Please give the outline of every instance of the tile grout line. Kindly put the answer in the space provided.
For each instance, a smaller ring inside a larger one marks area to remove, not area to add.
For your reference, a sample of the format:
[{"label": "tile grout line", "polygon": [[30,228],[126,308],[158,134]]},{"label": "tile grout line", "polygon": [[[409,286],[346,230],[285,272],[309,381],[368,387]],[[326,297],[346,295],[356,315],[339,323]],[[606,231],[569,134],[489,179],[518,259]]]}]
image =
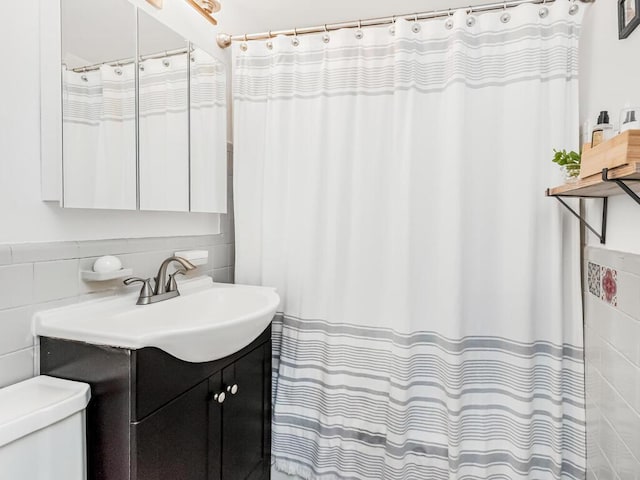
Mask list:
[{"label": "tile grout line", "polygon": [[615,477],[613,480],[619,480],[619,478],[616,471],[611,462],[612,462],[605,453],[601,447],[597,442],[595,445],[598,449],[601,456],[604,460],[609,468],[609,471],[612,472]]},{"label": "tile grout line", "polygon": [[31,350],[35,350],[36,348],[35,344],[32,344],[32,345],[15,350],[10,351],[8,352],[4,352],[0,354],[0,360],[1,360],[6,357]]},{"label": "tile grout line", "polygon": [[607,339],[599,335],[598,336],[605,344],[609,345],[614,352],[615,352],[635,370],[638,370],[640,374],[640,365],[639,365],[633,360],[629,358],[626,354],[621,351]]},{"label": "tile grout line", "polygon": [[[176,239],[176,245],[167,245],[167,249],[180,248],[191,248],[210,247],[218,245],[232,245],[235,243],[227,238],[227,232],[221,232],[213,234],[160,237],[113,238],[109,239],[104,239],[73,241],[30,242],[6,244],[11,253],[11,263],[8,265],[14,265],[55,261],[91,258],[102,255],[82,256],[78,253],[74,255],[48,258],[44,260],[28,260],[19,262],[15,262],[15,256],[13,252],[14,247],[21,245],[29,245],[33,246],[42,245],[53,245],[65,243],[72,243],[79,251],[81,244],[96,242],[112,242],[145,240],[152,241],[158,239],[170,242],[172,239]],[[199,244],[194,241],[195,245],[182,247],[180,241],[190,242],[185,239],[197,239],[202,237],[211,237],[225,240],[220,243],[211,241]],[[158,252],[165,250],[163,249],[142,249],[140,250],[113,252],[109,252],[102,254],[123,255]]]},{"label": "tile grout line", "polygon": [[[608,380],[599,370],[599,369],[592,364],[592,369],[597,373],[601,380],[605,382],[612,390],[616,395],[617,393],[618,398],[622,400],[627,407],[640,419],[640,414],[626,399]],[[599,404],[596,404],[598,407],[599,409]],[[603,412],[602,415],[606,417]],[[640,458],[638,461],[640,462]]]},{"label": "tile grout line", "polygon": [[[626,449],[631,456],[636,462],[640,464],[640,459],[638,459],[634,453],[629,447],[622,437],[619,435],[618,431],[611,422],[601,409],[597,407],[601,417],[606,421],[608,425],[614,433],[616,437],[619,441]],[[598,446],[600,444],[596,443]]]},{"label": "tile grout line", "polygon": [[[640,366],[632,359],[627,356],[627,354],[621,351],[612,343],[601,335],[596,331],[595,334],[599,336],[597,337],[612,348],[611,349],[623,358],[626,362],[632,366],[634,370],[640,370]],[[633,320],[633,318],[630,319]]]}]

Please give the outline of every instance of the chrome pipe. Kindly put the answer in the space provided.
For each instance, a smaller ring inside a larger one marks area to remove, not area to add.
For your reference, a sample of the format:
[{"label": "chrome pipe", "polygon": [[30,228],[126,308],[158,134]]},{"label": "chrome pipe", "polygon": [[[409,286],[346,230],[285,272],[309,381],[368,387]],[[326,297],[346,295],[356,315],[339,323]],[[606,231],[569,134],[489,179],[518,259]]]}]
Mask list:
[{"label": "chrome pipe", "polygon": [[[71,70],[75,72],[80,73],[97,70],[101,67],[106,65],[107,66],[117,67],[135,63],[135,58],[128,58],[126,59],[109,61],[87,66],[77,67]],[[184,54],[190,51],[193,52],[193,49],[189,50],[188,48],[182,48],[180,49],[172,50],[141,56],[139,57],[139,61],[154,59],[165,58]]]}]

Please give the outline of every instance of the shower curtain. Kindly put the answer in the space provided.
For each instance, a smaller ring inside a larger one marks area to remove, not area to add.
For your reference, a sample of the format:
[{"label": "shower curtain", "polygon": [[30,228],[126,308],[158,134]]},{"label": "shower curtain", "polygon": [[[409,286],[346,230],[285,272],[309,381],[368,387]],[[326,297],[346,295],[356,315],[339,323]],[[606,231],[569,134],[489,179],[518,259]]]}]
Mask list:
[{"label": "shower curtain", "polygon": [[236,282],[276,286],[282,298],[281,312],[274,324],[274,365],[272,458],[276,469],[307,479],[426,480],[443,479],[584,479],[585,472],[585,431],[578,229],[554,200],[544,198],[544,188],[562,180],[550,160],[553,148],[577,149],[578,40],[584,5],[557,1],[552,5],[529,5],[481,15],[459,10],[446,19],[418,22],[398,20],[395,25],[241,44],[234,47],[234,121],[236,237]]},{"label": "shower curtain", "polygon": [[[190,191],[192,212],[226,212],[227,188],[218,188],[226,185],[226,148],[219,148],[227,143],[227,130],[226,71],[223,63],[215,59],[203,50],[196,48],[192,54],[190,88],[190,156],[191,180]],[[223,181],[216,181],[222,177]],[[215,184],[217,188],[210,188]]]},{"label": "shower curtain", "polygon": [[98,69],[86,72],[63,71],[63,149],[65,185],[65,206],[119,209],[136,209],[136,183],[135,73],[134,64],[115,67],[104,65]]},{"label": "shower curtain", "polygon": [[189,211],[189,117],[187,53],[167,57],[146,59],[140,63],[139,96],[139,132],[140,206],[142,210],[179,211]]}]

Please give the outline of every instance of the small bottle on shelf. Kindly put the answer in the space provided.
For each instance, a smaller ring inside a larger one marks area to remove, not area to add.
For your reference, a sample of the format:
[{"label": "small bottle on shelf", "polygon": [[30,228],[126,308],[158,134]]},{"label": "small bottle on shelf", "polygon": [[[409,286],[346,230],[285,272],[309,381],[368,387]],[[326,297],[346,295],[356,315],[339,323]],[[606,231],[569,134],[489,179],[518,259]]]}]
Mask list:
[{"label": "small bottle on shelf", "polygon": [[626,106],[621,113],[620,126],[620,131],[621,133],[625,131],[630,130],[640,129],[640,109]]},{"label": "small bottle on shelf", "polygon": [[613,126],[609,122],[609,116],[608,111],[601,111],[597,121],[597,125],[593,128],[592,135],[591,146],[592,148],[614,137],[614,131]]}]

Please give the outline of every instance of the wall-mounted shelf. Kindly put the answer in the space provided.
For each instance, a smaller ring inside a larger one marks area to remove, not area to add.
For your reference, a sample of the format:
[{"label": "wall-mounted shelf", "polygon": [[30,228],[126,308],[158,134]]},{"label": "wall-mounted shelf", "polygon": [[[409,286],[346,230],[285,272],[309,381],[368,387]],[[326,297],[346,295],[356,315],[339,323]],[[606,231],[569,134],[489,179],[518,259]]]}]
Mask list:
[{"label": "wall-mounted shelf", "polygon": [[[603,169],[601,175],[595,175],[569,183],[564,184],[547,190],[546,195],[555,198],[575,216],[579,219],[581,223],[599,238],[600,243],[604,244],[606,240],[607,206],[608,197],[625,193],[640,205],[640,163],[631,163],[610,169]],[[588,198],[603,198],[602,222],[600,232],[595,229],[578,213],[565,202],[561,197]]]},{"label": "wall-mounted shelf", "polygon": [[[605,170],[607,176],[595,175],[582,179],[580,179],[573,183],[564,184],[547,190],[547,196],[585,197],[590,198],[595,197],[600,198],[607,197],[623,193],[614,180],[629,181],[640,181],[640,163],[633,163],[611,169]],[[635,192],[640,193],[640,184],[636,184],[631,186]]]}]

